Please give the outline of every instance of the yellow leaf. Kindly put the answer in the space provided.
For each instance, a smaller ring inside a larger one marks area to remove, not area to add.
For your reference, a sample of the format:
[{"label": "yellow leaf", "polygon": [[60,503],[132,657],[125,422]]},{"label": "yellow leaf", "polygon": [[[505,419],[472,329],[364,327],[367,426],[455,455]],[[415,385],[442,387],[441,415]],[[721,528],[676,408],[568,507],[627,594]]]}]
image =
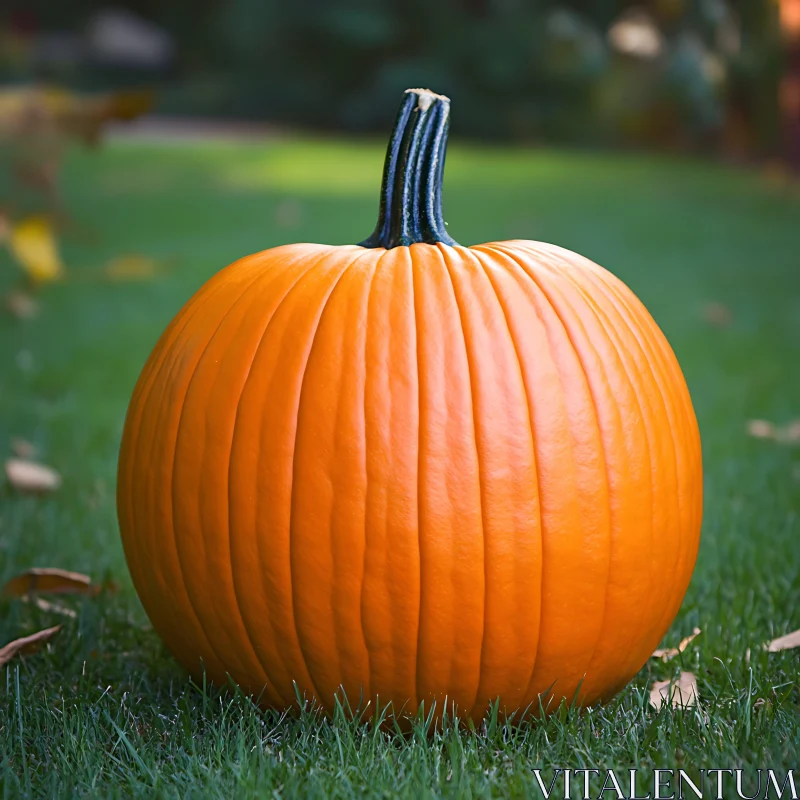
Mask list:
[{"label": "yellow leaf", "polygon": [[38,651],[44,643],[50,639],[61,630],[62,625],[58,625],[51,628],[39,631],[29,636],[20,638],[9,643],[0,649],[0,667],[4,666],[17,655],[29,655]]},{"label": "yellow leaf", "polygon": [[55,490],[61,485],[61,476],[53,469],[44,465],[28,460],[14,458],[5,460],[5,469],[8,480],[16,490],[34,492],[43,492]]},{"label": "yellow leaf", "polygon": [[36,283],[43,283],[55,280],[62,276],[64,268],[59,255],[56,241],[51,224],[47,218],[33,215],[13,225],[8,242],[12,253],[25,271]]}]

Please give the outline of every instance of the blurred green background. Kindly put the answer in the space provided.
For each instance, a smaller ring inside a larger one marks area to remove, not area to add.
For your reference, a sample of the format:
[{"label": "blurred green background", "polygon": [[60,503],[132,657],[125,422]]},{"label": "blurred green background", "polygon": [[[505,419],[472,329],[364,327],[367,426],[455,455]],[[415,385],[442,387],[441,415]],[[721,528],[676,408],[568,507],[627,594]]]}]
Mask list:
[{"label": "blurred green background", "polygon": [[8,82],[43,79],[85,90],[145,84],[159,89],[159,112],[174,115],[241,117],[325,130],[384,130],[402,90],[419,84],[452,97],[460,135],[471,137],[717,151],[736,159],[770,155],[792,159],[786,118],[799,105],[797,84],[784,86],[784,110],[779,100],[782,84],[797,68],[789,34],[798,26],[799,4],[791,0],[657,0],[639,4],[621,0],[338,0],[137,0],[116,6],[93,0],[9,0],[0,14],[0,80]]}]

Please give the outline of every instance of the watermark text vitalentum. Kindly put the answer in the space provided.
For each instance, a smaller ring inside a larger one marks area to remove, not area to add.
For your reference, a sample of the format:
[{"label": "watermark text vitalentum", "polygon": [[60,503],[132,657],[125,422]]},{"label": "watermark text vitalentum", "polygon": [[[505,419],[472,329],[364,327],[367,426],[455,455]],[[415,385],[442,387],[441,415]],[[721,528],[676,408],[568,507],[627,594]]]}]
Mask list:
[{"label": "watermark text vitalentum", "polygon": [[533,774],[542,796],[548,800],[634,800],[728,800],[736,798],[743,800],[799,800],[798,791],[800,780],[796,779],[795,770],[751,769],[705,769],[689,772],[682,769],[656,769],[644,780],[644,772],[634,769],[626,770],[574,769],[559,768],[552,770],[533,769]]}]

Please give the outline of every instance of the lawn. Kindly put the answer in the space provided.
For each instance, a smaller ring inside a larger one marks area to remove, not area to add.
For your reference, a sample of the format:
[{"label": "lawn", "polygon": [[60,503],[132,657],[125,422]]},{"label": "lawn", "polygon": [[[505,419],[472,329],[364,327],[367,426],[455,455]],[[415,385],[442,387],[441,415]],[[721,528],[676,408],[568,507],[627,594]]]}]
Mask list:
[{"label": "lawn", "polygon": [[[117,454],[126,405],[139,371],[161,331],[191,293],[219,268],[245,254],[290,241],[356,242],[372,231],[383,150],[381,144],[278,140],[265,143],[113,143],[98,153],[73,152],[67,163],[65,193],[79,228],[62,243],[70,277],[42,293],[39,317],[24,321],[0,314],[0,457],[9,456],[11,437],[28,438],[64,477],[62,489],[45,497],[22,496],[0,484],[0,582],[31,566],[59,566],[117,582],[121,591],[72,602],[78,617],[68,619],[10,599],[0,603],[0,643],[63,621],[64,629],[45,651],[0,669],[0,783],[4,796],[242,797],[247,796],[539,796],[533,768],[640,768],[643,788],[651,768],[800,768],[800,650],[767,654],[763,643],[800,626],[800,448],[747,436],[746,421],[757,417],[784,424],[800,416],[800,195],[757,174],[685,160],[453,146],[448,164],[444,203],[453,237],[465,244],[508,238],[541,239],[579,251],[615,272],[641,297],[668,336],[682,364],[699,418],[704,452],[706,510],[698,564],[685,602],[665,641],[672,646],[697,625],[703,633],[673,662],[651,661],[610,705],[581,714],[565,707],[548,719],[511,729],[490,718],[477,732],[448,727],[428,737],[420,724],[409,738],[339,719],[324,721],[308,711],[285,717],[257,711],[243,696],[191,685],[150,627],[128,577],[116,523],[114,493]],[[698,709],[651,711],[646,703],[649,685],[682,669],[697,674],[701,703]],[[171,269],[151,280],[124,282],[98,279],[100,267],[112,256],[136,252],[167,261]],[[9,256],[0,251],[0,290],[17,280]],[[728,325],[708,319],[711,302],[731,309]]]}]

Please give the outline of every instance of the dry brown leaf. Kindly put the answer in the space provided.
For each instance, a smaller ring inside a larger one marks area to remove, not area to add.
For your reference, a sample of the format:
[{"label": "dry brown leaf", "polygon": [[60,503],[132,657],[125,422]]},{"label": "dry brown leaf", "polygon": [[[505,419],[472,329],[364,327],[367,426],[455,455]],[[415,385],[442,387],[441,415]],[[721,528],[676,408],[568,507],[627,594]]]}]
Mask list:
[{"label": "dry brown leaf", "polygon": [[61,624],[53,627],[39,631],[29,636],[20,638],[13,641],[0,648],[0,667],[2,667],[18,655],[30,655],[38,651],[44,643],[45,643],[61,630]]},{"label": "dry brown leaf", "polygon": [[26,460],[34,457],[37,451],[35,446],[26,440],[18,437],[11,438],[11,450],[18,458]]},{"label": "dry brown leaf", "polygon": [[72,594],[95,595],[101,590],[100,586],[91,582],[91,578],[87,575],[55,568],[32,568],[10,579],[3,588],[3,593],[8,596],[17,597],[40,593],[59,594]]},{"label": "dry brown leaf", "polygon": [[651,687],[649,701],[651,706],[657,710],[664,704],[670,704],[674,707],[681,707],[688,708],[696,705],[698,697],[697,682],[693,672],[681,672],[677,680],[655,681]]},{"label": "dry brown leaf", "polygon": [[681,640],[677,648],[660,648],[654,651],[651,658],[659,658],[666,662],[683,652],[694,639],[702,633],[701,629],[695,627],[690,635]]},{"label": "dry brown leaf", "polygon": [[766,646],[767,652],[777,652],[800,647],[800,630],[798,630],[773,640]]},{"label": "dry brown leaf", "polygon": [[747,425],[748,434],[756,438],[769,439],[780,443],[789,444],[800,443],[800,420],[794,420],[784,427],[774,425],[773,423],[763,420],[750,420]]},{"label": "dry brown leaf", "polygon": [[36,317],[39,311],[39,305],[36,299],[26,293],[17,290],[8,292],[4,298],[4,303],[7,310],[15,317],[19,319],[30,319]]},{"label": "dry brown leaf", "polygon": [[776,430],[776,441],[784,443],[800,443],[800,420],[794,420],[786,426]]},{"label": "dry brown leaf", "polygon": [[60,487],[62,479],[58,472],[47,466],[25,459],[12,458],[6,460],[5,465],[6,476],[14,488],[21,491],[34,492],[45,492],[52,491]]},{"label": "dry brown leaf", "polygon": [[747,431],[749,435],[755,438],[770,439],[774,439],[776,433],[775,426],[770,421],[755,419],[747,422]]},{"label": "dry brown leaf", "polygon": [[729,326],[733,320],[733,314],[730,308],[726,305],[720,302],[711,302],[706,304],[703,310],[704,319],[710,324],[720,328]]}]

